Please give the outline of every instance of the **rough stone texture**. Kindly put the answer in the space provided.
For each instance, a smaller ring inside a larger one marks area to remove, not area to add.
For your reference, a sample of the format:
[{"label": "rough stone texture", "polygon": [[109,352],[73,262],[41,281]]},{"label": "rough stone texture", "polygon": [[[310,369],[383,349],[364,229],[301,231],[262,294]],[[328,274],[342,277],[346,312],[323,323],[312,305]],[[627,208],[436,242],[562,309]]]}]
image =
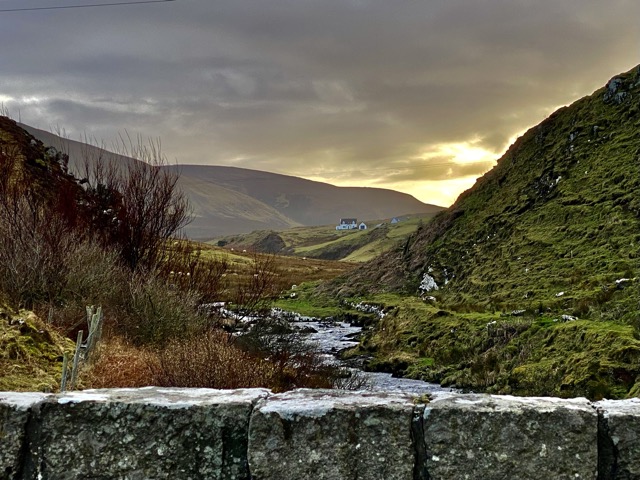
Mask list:
[{"label": "rough stone texture", "polygon": [[151,479],[217,479],[232,480],[249,478],[246,454],[249,418],[254,404],[269,392],[265,390],[166,389],[150,387],[141,389],[92,390],[59,395],[37,408],[35,418],[36,430],[32,432],[24,478],[41,480],[102,479],[146,480]]},{"label": "rough stone texture", "polygon": [[29,393],[0,392],[0,480],[137,479],[212,479],[251,480],[342,479],[354,480],[561,479],[640,480],[640,399],[591,403],[584,399],[532,398],[438,393],[427,405],[416,405],[412,397],[399,394],[304,390],[275,395],[264,389],[224,390],[151,388],[99,390],[53,395]]},{"label": "rough stone texture", "polygon": [[506,396],[472,395],[449,395],[438,396],[426,406],[424,413],[424,434],[427,468],[430,480],[480,479],[484,480],[503,479],[535,480],[546,479],[595,479],[597,470],[597,412],[586,399],[523,398]]},{"label": "rough stone texture", "polygon": [[628,400],[616,401],[607,400],[596,403],[599,415],[599,434],[598,445],[600,454],[599,463],[599,473],[598,480],[614,480],[622,479],[627,480],[640,479],[640,399],[636,398]]},{"label": "rough stone texture", "polygon": [[20,478],[23,453],[25,447],[27,426],[30,416],[30,408],[47,398],[47,394],[31,393],[0,392],[0,480],[7,480]]},{"label": "rough stone texture", "polygon": [[415,456],[411,432],[413,415],[416,408],[411,397],[402,395],[306,390],[297,391],[272,396],[259,402],[251,418],[249,437],[249,461],[253,480],[363,479],[370,480],[413,480]]}]

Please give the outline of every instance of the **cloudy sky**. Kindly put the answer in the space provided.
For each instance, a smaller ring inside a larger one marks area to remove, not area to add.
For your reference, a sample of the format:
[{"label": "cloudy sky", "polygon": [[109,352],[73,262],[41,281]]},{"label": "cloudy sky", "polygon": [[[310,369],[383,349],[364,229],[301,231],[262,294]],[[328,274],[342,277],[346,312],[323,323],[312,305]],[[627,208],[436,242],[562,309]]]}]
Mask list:
[{"label": "cloudy sky", "polygon": [[640,1],[631,0],[177,0],[129,5],[20,11],[5,11],[122,2],[127,0],[0,0],[0,99],[13,117],[38,128],[61,127],[75,140],[83,133],[110,142],[122,131],[161,139],[165,155],[181,163],[229,165],[289,174],[337,184],[392,188],[409,193],[426,202],[447,205],[485,171],[516,137],[558,108],[604,85],[609,78],[640,63]]}]

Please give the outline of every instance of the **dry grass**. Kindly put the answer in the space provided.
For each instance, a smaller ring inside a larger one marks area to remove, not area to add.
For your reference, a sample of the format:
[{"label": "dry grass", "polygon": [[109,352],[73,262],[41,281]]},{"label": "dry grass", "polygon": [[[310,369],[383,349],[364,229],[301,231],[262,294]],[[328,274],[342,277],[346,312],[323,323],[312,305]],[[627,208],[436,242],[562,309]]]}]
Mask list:
[{"label": "dry grass", "polygon": [[218,261],[225,260],[228,266],[227,277],[230,279],[248,274],[253,268],[256,258],[259,262],[266,258],[272,257],[274,266],[279,273],[279,280],[286,285],[298,284],[320,280],[330,280],[356,268],[357,264],[353,263],[337,261],[264,254],[259,254],[249,251],[244,252],[236,250],[232,251],[227,248],[220,248],[204,243],[190,242],[202,252],[202,257],[214,259]]},{"label": "dry grass", "polygon": [[80,382],[83,388],[133,388],[154,385],[154,373],[158,368],[160,362],[158,354],[149,349],[140,348],[136,347],[119,337],[113,337],[99,345],[97,360],[94,364],[83,371]]},{"label": "dry grass", "polygon": [[132,388],[152,385],[170,387],[207,388],[225,389],[265,387],[277,391],[284,391],[296,388],[331,388],[336,384],[345,385],[345,378],[341,377],[342,371],[321,364],[320,357],[313,352],[279,353],[268,359],[261,355],[246,352],[235,344],[233,337],[223,331],[211,330],[199,335],[175,340],[160,348],[138,347],[119,337],[108,339],[100,346],[98,360],[83,372],[80,383],[83,388]]},{"label": "dry grass", "polygon": [[270,363],[248,355],[232,345],[227,334],[220,332],[210,332],[198,338],[175,340],[160,349],[138,347],[121,338],[112,338],[102,344],[97,362],[83,372],[81,385],[85,388],[132,388],[152,385],[170,387],[216,388],[226,389],[235,388],[269,387],[276,369]]},{"label": "dry grass", "polygon": [[185,339],[175,339],[159,352],[159,365],[155,372],[155,379],[158,385],[173,387],[199,387],[228,389],[233,388],[272,387],[277,371],[272,363],[250,355],[236,347],[228,334],[220,331],[208,331],[201,335]]}]

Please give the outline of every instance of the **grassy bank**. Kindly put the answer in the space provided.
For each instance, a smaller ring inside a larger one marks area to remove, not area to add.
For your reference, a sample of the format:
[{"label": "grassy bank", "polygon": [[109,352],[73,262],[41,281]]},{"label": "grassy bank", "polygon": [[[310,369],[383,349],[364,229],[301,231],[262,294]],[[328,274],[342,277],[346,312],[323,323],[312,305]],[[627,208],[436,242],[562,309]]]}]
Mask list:
[{"label": "grassy bank", "polygon": [[514,312],[518,316],[502,313],[460,313],[444,310],[415,298],[386,295],[373,298],[372,302],[383,306],[388,313],[351,354],[363,354],[375,356],[369,367],[469,390],[503,394],[555,396],[565,397],[584,396],[592,399],[607,398],[622,398],[640,393],[640,342],[633,327],[610,321],[563,319],[562,315],[541,314],[532,312]]}]

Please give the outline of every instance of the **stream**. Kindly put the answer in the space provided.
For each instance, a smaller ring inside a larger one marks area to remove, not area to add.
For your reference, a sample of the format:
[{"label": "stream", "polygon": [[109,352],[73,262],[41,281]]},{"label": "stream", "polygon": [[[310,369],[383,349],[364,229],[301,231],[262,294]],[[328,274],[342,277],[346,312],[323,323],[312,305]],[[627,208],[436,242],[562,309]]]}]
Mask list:
[{"label": "stream", "polygon": [[[296,313],[273,308],[270,315],[272,319],[286,320],[294,330],[294,334],[300,335],[310,344],[316,347],[327,363],[334,364],[358,372],[359,376],[364,377],[365,383],[361,390],[381,392],[409,393],[418,395],[454,391],[453,389],[441,387],[440,385],[419,380],[393,377],[390,373],[376,372],[367,372],[359,368],[355,368],[352,362],[347,362],[337,358],[340,351],[357,346],[359,342],[355,339],[362,333],[362,327],[343,322],[330,319],[321,319],[303,316]],[[202,305],[206,309],[213,309],[224,317],[233,319],[245,324],[253,324],[258,322],[263,318],[242,316],[237,314],[226,308],[223,302]],[[359,304],[356,308],[364,307],[365,312],[383,315],[377,308]]]},{"label": "stream", "polygon": [[417,380],[393,377],[390,373],[374,372],[368,372],[354,368],[338,358],[338,353],[342,350],[356,346],[359,342],[355,340],[362,331],[362,327],[354,326],[346,322],[320,320],[289,313],[275,311],[280,318],[285,318],[298,330],[302,332],[308,331],[313,333],[304,334],[306,341],[316,346],[328,363],[335,364],[358,371],[361,376],[365,377],[366,381],[363,389],[370,391],[421,394],[453,391],[449,388],[444,388],[437,384]]}]

